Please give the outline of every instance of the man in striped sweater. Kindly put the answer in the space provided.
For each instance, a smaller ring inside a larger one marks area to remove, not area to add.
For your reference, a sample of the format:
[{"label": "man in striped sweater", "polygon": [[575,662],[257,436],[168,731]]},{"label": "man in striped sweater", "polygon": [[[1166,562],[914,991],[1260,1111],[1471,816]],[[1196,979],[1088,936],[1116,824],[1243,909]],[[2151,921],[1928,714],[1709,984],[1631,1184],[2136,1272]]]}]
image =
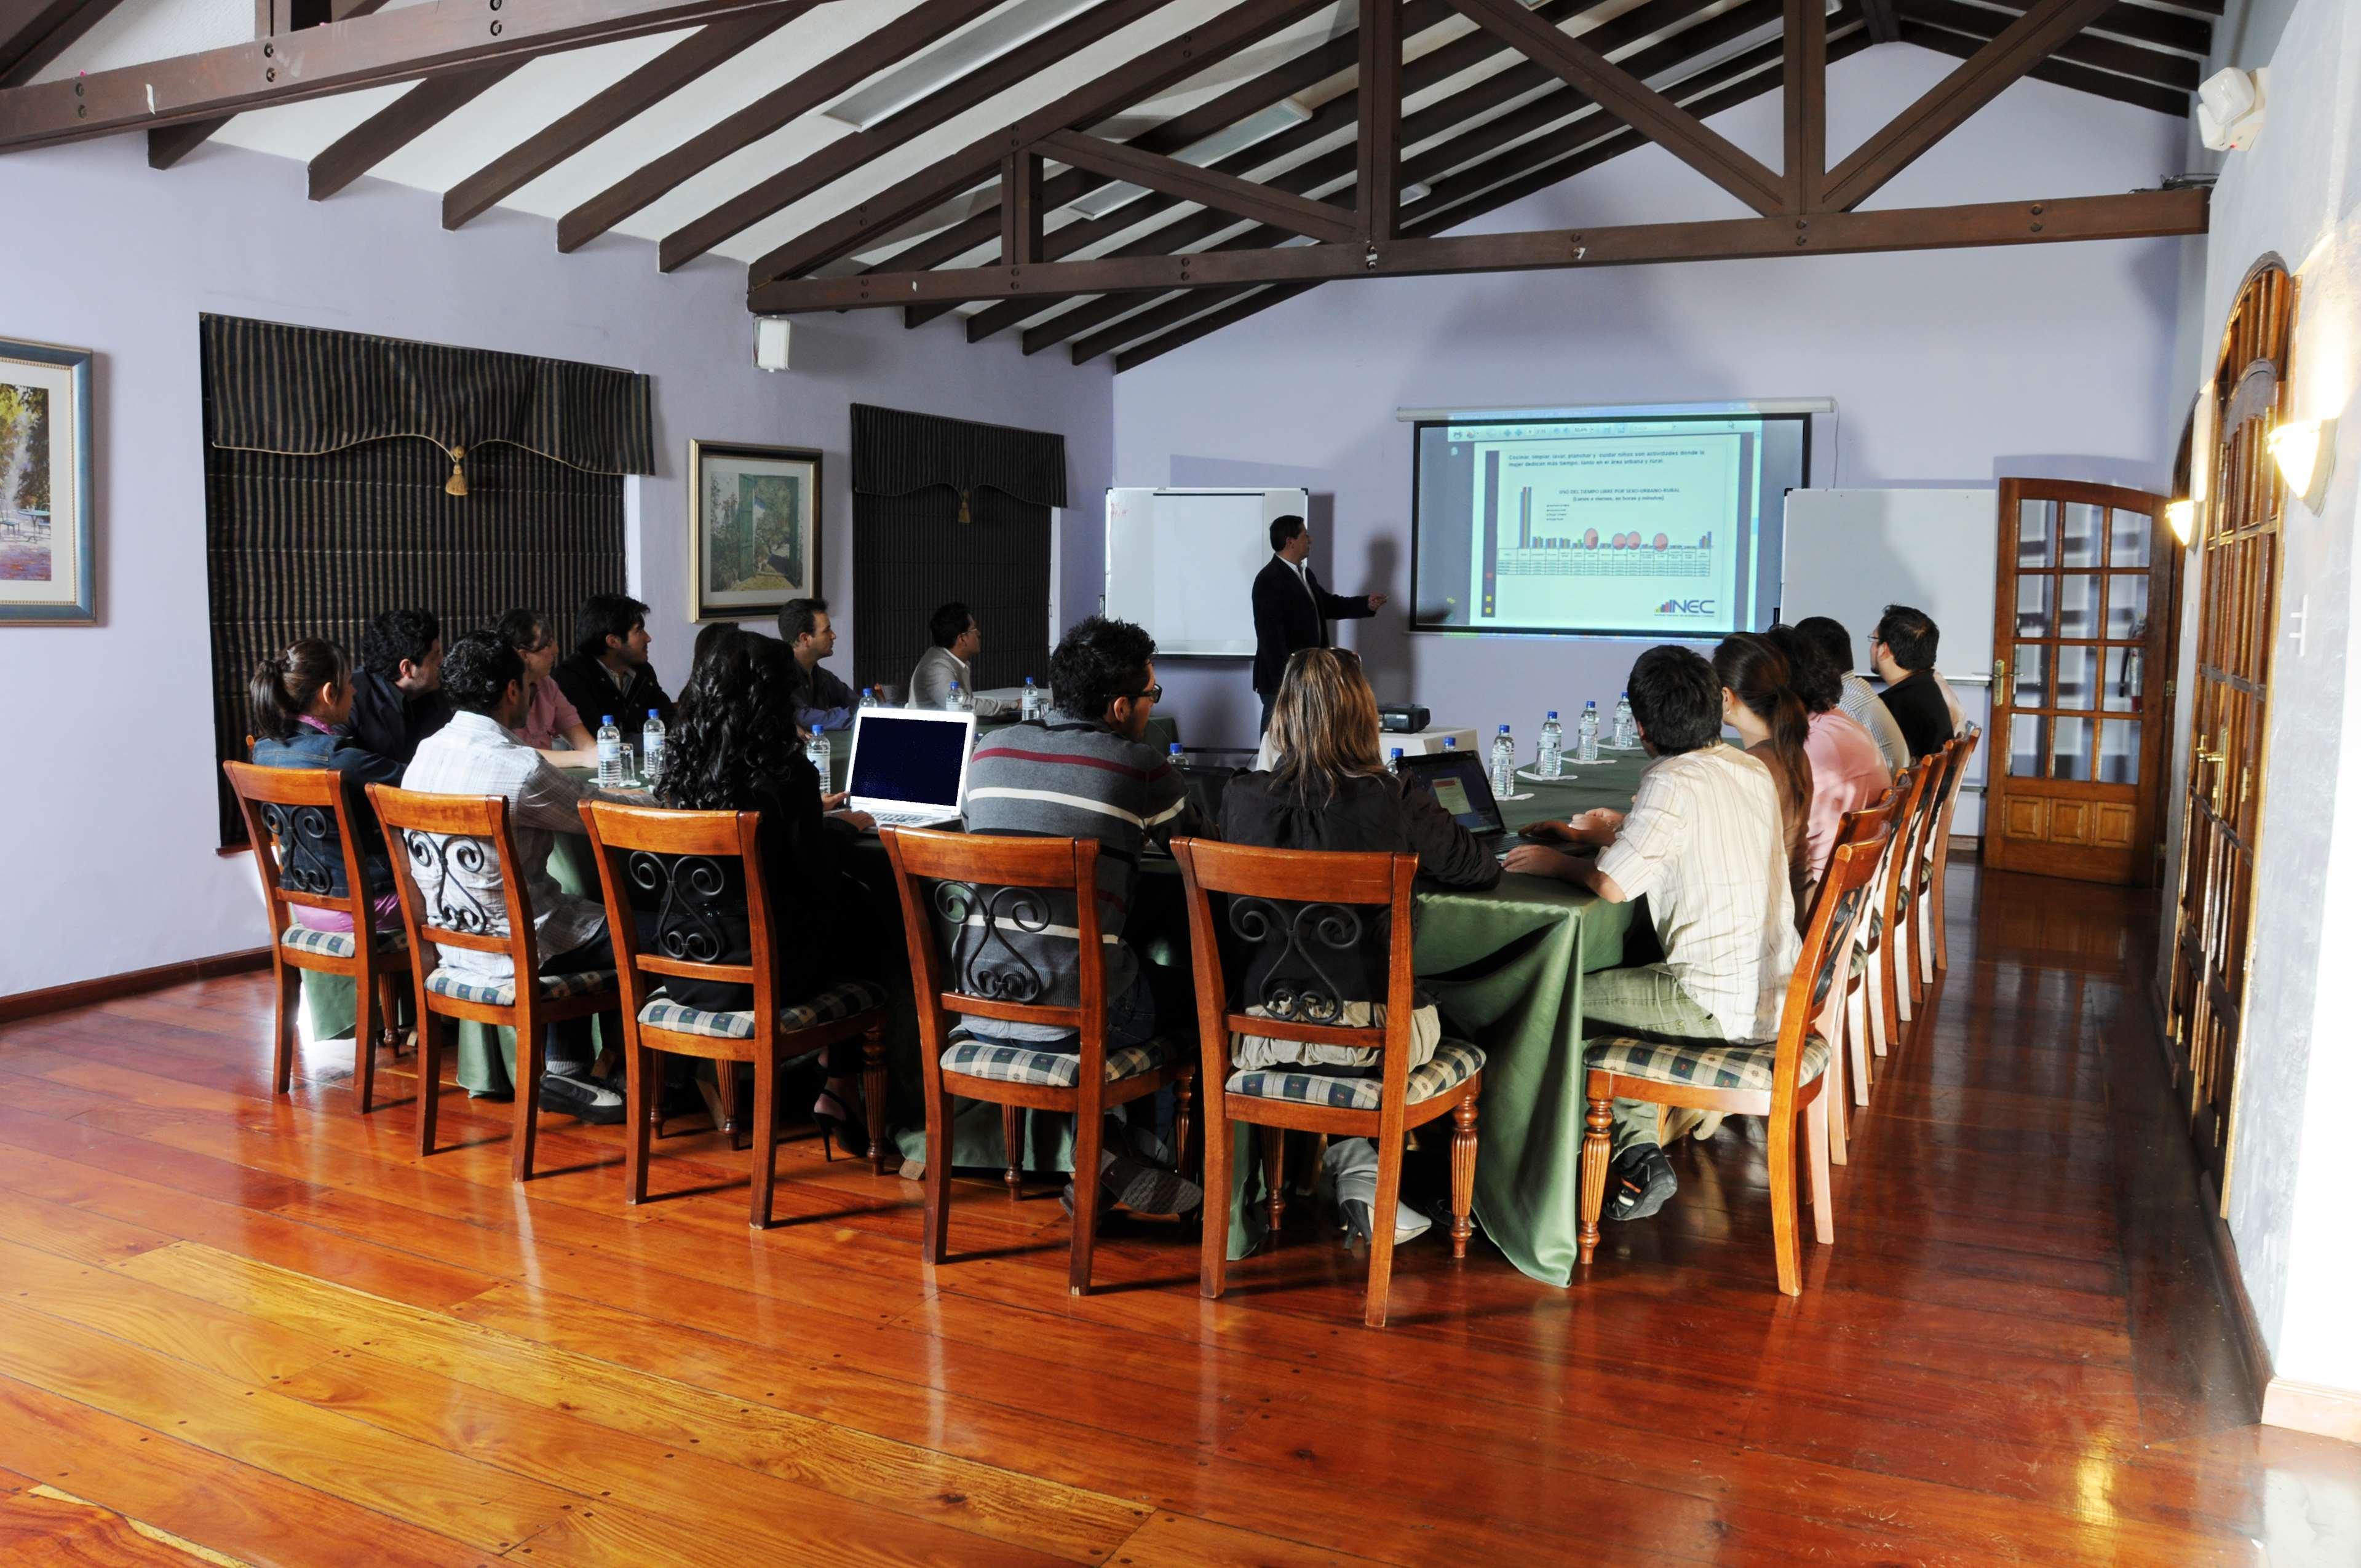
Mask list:
[{"label": "man in striped sweater", "polygon": [[[1049,718],[1001,729],[980,742],[971,760],[964,818],[968,831],[988,834],[1097,839],[1102,846],[1097,872],[1109,1052],[1154,1038],[1158,1014],[1145,963],[1123,939],[1146,845],[1210,829],[1191,806],[1182,777],[1142,739],[1161,691],[1154,680],[1154,640],[1138,625],[1093,616],[1070,630],[1051,657],[1049,671],[1057,707]],[[1012,950],[994,955],[994,968],[1019,962],[1042,980],[1039,1002],[1071,1006],[1080,1000],[1076,912],[1071,895],[1052,895],[1044,929],[997,927]],[[1183,1194],[1148,1189],[1172,1186],[1178,1179],[1136,1167],[1125,1156],[1108,1177],[1119,1198],[1134,1207],[1193,1206],[1193,1185]],[[977,1017],[966,1021],[969,1033],[1046,1049],[1072,1049],[1071,1032]]]}]

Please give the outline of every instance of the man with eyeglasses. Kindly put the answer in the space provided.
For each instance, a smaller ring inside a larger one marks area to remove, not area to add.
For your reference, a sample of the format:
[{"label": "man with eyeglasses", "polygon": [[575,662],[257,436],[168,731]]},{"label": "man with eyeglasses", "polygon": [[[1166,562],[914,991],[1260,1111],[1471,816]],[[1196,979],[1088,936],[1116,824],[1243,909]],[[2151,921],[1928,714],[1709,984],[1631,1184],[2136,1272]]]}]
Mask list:
[{"label": "man with eyeglasses", "polygon": [[[1208,828],[1191,805],[1183,779],[1144,739],[1161,689],[1155,679],[1153,638],[1138,625],[1093,616],[1070,629],[1052,655],[1049,668],[1057,707],[1047,718],[1009,726],[981,738],[971,760],[964,820],[971,833],[1096,839],[1102,846],[1097,872],[1107,1014],[1105,1042],[1110,1051],[1145,1043],[1157,1036],[1157,1004],[1148,979],[1151,967],[1121,940],[1136,893],[1141,857],[1148,845]],[[1078,916],[1071,894],[1051,894],[1048,921],[1040,930],[998,927],[1019,959],[1045,979],[1042,1004],[1072,1006],[1080,1002]],[[1112,1151],[1102,1175],[1111,1194],[1130,1208],[1181,1212],[1199,1201],[1194,1184]],[[966,1018],[961,1028],[973,1035],[1068,1054],[1078,1048],[1071,1031],[978,1017]]]}]

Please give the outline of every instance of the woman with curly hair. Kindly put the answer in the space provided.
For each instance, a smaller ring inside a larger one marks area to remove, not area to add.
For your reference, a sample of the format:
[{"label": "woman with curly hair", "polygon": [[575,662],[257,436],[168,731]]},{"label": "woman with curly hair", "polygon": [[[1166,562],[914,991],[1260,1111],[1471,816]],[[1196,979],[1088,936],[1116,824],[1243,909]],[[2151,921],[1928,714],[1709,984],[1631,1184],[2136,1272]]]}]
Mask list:
[{"label": "woman with curly hair", "polygon": [[[864,814],[830,809],[841,797],[822,798],[823,783],[803,751],[804,735],[795,717],[799,669],[782,643],[733,629],[713,640],[682,694],[656,797],[661,805],[677,809],[758,811],[764,880],[774,920],[774,943],[779,996],[796,1000],[866,970],[865,959],[876,951],[873,910],[865,887],[845,872],[845,852],[859,830],[873,824]],[[829,1049],[826,1085],[812,1110],[824,1136],[857,1155],[867,1153],[858,1075],[859,1047],[850,1043]],[[719,925],[724,941],[719,963],[743,963],[752,954],[741,886],[724,887],[719,911],[673,912],[674,926],[704,916]],[[703,1011],[741,1011],[753,1003],[749,986],[668,978],[664,988],[673,1000]],[[659,922],[653,938],[661,946],[669,927]]]}]

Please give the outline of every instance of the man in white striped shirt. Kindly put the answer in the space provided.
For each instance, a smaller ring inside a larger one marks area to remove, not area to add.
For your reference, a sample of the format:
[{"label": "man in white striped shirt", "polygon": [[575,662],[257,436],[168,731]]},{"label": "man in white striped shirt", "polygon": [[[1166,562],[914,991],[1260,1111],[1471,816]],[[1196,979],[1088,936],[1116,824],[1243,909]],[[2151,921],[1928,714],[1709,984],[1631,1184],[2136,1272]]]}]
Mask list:
[{"label": "man in white striped shirt", "polygon": [[[1641,655],[1627,685],[1644,746],[1656,760],[1643,776],[1628,817],[1602,808],[1566,823],[1538,824],[1528,834],[1599,849],[1595,863],[1535,844],[1512,850],[1507,870],[1559,876],[1620,903],[1644,895],[1665,959],[1660,963],[1600,971],[1585,978],[1585,1034],[1622,1034],[1671,1041],[1760,1042],[1776,1037],[1785,988],[1799,952],[1779,798],[1765,764],[1721,740],[1721,689],[1710,664],[1690,649],[1662,645]],[[1617,1101],[1609,1217],[1635,1220],[1655,1212],[1677,1186],[1659,1143],[1653,1107],[1643,1101]]]}]

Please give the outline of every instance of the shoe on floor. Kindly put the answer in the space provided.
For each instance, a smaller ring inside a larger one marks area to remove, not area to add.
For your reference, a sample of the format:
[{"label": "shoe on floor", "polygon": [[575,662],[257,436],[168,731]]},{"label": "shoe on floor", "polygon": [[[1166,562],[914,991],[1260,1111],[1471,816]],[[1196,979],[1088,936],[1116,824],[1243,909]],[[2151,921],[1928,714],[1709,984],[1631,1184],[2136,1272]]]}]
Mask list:
[{"label": "shoe on floor", "polygon": [[[1323,1162],[1323,1174],[1333,1183],[1339,1212],[1344,1221],[1348,1244],[1367,1242],[1374,1234],[1372,1223],[1376,1202],[1378,1159],[1373,1141],[1366,1138],[1333,1138]],[[1396,1245],[1412,1239],[1431,1229],[1432,1220],[1398,1199],[1394,1219]]]},{"label": "shoe on floor", "polygon": [[1677,1179],[1660,1145],[1649,1144],[1631,1149],[1609,1168],[1605,1217],[1616,1221],[1635,1221],[1653,1216],[1677,1190]]},{"label": "shoe on floor", "polygon": [[620,1124],[626,1118],[627,1107],[624,1096],[615,1089],[588,1076],[575,1076],[553,1069],[544,1073],[540,1092],[540,1103],[544,1109],[564,1112],[591,1125]]},{"label": "shoe on floor", "polygon": [[[1196,1210],[1203,1201],[1202,1188],[1175,1173],[1148,1166],[1130,1157],[1102,1149],[1100,1164],[1104,1197],[1115,1204],[1137,1213],[1176,1216]],[[1074,1188],[1070,1180],[1060,1195],[1060,1204],[1070,1215],[1073,1211]]]}]

